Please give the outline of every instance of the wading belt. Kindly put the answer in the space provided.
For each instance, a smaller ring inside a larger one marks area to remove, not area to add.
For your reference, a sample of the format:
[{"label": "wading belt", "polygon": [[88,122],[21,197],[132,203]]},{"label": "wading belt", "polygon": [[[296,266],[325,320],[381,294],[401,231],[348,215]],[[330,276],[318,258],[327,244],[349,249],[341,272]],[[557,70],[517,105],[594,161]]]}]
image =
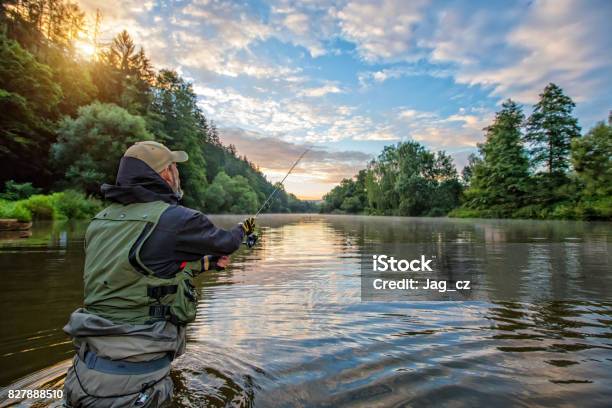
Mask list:
[{"label": "wading belt", "polygon": [[164,357],[155,360],[138,362],[120,361],[107,359],[97,356],[95,352],[88,350],[85,354],[84,362],[89,369],[109,374],[128,375],[137,375],[150,373],[169,366],[172,359],[169,354]]},{"label": "wading belt", "polygon": [[[115,361],[99,357],[93,352],[87,349],[87,344],[83,343],[77,354],[77,358],[85,363],[88,368],[105,373],[124,375],[132,375],[143,374],[155,371],[168,366],[172,360],[170,352],[164,357],[156,360],[140,362]],[[158,379],[153,381],[143,383],[138,391],[131,392],[123,394],[103,395],[90,394],[84,387],[78,374],[75,362],[76,358],[72,360],[72,367],[79,385],[84,393],[89,397],[98,398],[119,398],[142,393],[149,388],[154,386],[165,378],[167,374],[162,376]]]}]

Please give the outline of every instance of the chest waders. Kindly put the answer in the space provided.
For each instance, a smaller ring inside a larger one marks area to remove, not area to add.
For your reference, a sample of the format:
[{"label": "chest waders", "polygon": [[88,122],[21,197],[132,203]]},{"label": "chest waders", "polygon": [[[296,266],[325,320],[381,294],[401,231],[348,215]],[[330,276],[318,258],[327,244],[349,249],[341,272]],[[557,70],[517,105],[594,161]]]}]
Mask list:
[{"label": "chest waders", "polygon": [[161,201],[145,203],[136,203],[125,205],[114,203],[97,214],[88,227],[85,238],[86,253],[84,273],[84,307],[86,311],[107,319],[115,323],[146,324],[166,320],[178,325],[184,325],[194,320],[196,313],[196,295],[190,263],[183,263],[184,267],[173,277],[168,279],[156,277],[153,272],[140,260],[140,249],[157,225],[160,217],[170,204]]}]

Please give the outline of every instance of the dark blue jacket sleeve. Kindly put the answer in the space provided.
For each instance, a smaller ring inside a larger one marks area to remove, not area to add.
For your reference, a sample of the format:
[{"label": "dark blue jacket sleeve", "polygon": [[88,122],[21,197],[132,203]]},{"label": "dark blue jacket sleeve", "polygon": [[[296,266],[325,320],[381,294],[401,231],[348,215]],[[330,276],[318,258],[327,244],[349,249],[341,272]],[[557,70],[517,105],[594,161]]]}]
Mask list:
[{"label": "dark blue jacket sleeve", "polygon": [[228,255],[236,251],[240,246],[244,235],[243,230],[239,225],[229,230],[218,228],[201,212],[193,211],[186,219],[181,229],[177,231],[176,242],[176,252],[187,253],[201,256],[208,255]]},{"label": "dark blue jacket sleeve", "polygon": [[243,231],[241,227],[237,226],[229,230],[217,228],[205,215],[198,211],[181,206],[172,205],[161,216],[158,224],[149,237],[144,243],[140,251],[140,260],[153,271],[156,276],[164,278],[172,277],[180,270],[180,266],[183,261],[196,261],[207,255],[229,255],[240,247],[243,237]]}]

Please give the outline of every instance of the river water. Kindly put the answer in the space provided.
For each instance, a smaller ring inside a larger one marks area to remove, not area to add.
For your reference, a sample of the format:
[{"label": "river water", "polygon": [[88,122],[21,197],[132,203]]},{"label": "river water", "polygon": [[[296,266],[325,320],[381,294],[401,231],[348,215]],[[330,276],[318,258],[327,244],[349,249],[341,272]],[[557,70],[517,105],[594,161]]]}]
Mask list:
[{"label": "river water", "polygon": [[[542,281],[559,282],[571,270],[571,280],[601,287],[610,283],[612,224],[551,221],[518,221],[304,215],[266,215],[257,220],[261,226],[260,242],[251,250],[244,248],[233,256],[230,268],[198,277],[199,301],[197,321],[189,326],[187,353],[172,364],[176,406],[252,406],[263,407],[324,406],[536,406],[609,406],[612,399],[612,299],[587,290],[571,300],[465,301],[361,301],[360,260],[367,242],[401,243],[460,242],[464,244],[551,243],[595,249],[595,264],[585,265],[568,255],[561,259],[552,252],[535,251],[516,261],[522,265],[519,285],[539,292]],[[61,330],[69,315],[82,302],[83,236],[87,223],[37,223],[28,238],[0,237],[0,267],[2,276],[0,362],[0,402],[8,389],[61,387],[67,363],[73,352],[69,340]],[[518,271],[511,261],[483,273],[512,275]],[[242,218],[235,216],[213,216],[214,223],[228,227]],[[449,262],[469,262],[467,251]],[[531,287],[528,278],[541,282]]]}]

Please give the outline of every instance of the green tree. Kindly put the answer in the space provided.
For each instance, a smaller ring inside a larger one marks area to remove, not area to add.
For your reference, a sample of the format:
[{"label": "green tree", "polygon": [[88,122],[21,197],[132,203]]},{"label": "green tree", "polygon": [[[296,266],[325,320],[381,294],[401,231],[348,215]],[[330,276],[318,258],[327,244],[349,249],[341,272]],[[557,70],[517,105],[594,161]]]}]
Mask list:
[{"label": "green tree", "polygon": [[214,213],[231,213],[252,214],[256,212],[259,204],[256,192],[250,187],[246,178],[239,175],[232,177],[228,176],[224,171],[220,171],[206,191],[205,196],[205,206],[208,211]]},{"label": "green tree", "polygon": [[369,165],[366,171],[365,178],[364,187],[366,194],[366,202],[367,204],[366,209],[368,213],[373,214],[379,214],[379,212],[382,208],[381,197],[382,197],[378,181],[375,173],[372,169],[375,164],[374,160]]},{"label": "green tree", "polygon": [[577,175],[581,179],[585,186],[585,194],[592,196],[605,196],[612,195],[612,126],[600,122],[583,137],[574,139],[572,143],[572,162]]},{"label": "green tree", "polygon": [[359,198],[360,193],[358,190],[358,185],[353,179],[346,178],[341,181],[339,185],[335,187],[323,197],[324,203],[322,209],[323,212],[343,212],[356,213],[363,210],[363,204]]},{"label": "green tree", "polygon": [[146,115],[152,101],[152,86],[155,80],[155,74],[151,64],[142,47],[138,48],[127,31],[123,29],[112,41],[109,46],[100,52],[100,58],[93,64],[91,69],[94,82],[98,90],[98,97],[102,102],[114,103],[123,107],[133,114]]},{"label": "green tree", "polygon": [[41,193],[41,189],[32,186],[32,184],[28,182],[24,183],[17,183],[12,180],[10,180],[5,183],[4,187],[4,191],[0,195],[0,199],[12,201],[16,201],[26,199],[33,195]]},{"label": "green tree", "polygon": [[363,205],[362,203],[357,196],[352,196],[348,197],[349,196],[345,197],[340,207],[340,209],[348,213],[358,213],[362,211],[363,209]]},{"label": "green tree", "polygon": [[398,213],[402,215],[418,216],[423,215],[444,215],[457,205],[458,195],[453,198],[453,193],[461,189],[457,173],[451,158],[443,151],[432,153],[423,146],[416,142],[406,142],[398,145],[399,173],[395,187],[396,192],[400,198]]},{"label": "green tree", "polygon": [[113,39],[108,49],[102,52],[102,59],[109,65],[117,69],[125,76],[135,76],[141,79],[153,81],[154,77],[154,73],[150,62],[141,46],[138,50],[127,30],[123,30]]},{"label": "green tree", "polygon": [[577,215],[586,218],[593,218],[610,219],[612,215],[612,126],[600,122],[582,138],[575,138],[572,142],[572,163],[579,181],[583,187],[581,193],[579,209],[582,213]]},{"label": "green tree", "polygon": [[148,132],[143,118],[132,115],[124,109],[116,105],[96,103],[79,108],[77,117],[74,119],[67,117],[61,121],[58,131],[58,141],[52,147],[52,157],[55,167],[63,172],[64,183],[77,187],[87,193],[99,195],[99,188],[100,184],[114,180],[118,169],[118,163],[123,154],[128,147],[137,141],[148,140],[154,140],[153,135]]},{"label": "green tree", "polygon": [[443,152],[432,153],[417,142],[404,142],[394,146],[386,146],[377,159],[371,162],[366,170],[361,170],[354,179],[344,179],[325,196],[321,208],[321,212],[336,212],[409,215],[415,216],[424,215],[438,216],[446,214],[457,205],[462,188],[454,165],[450,156]]},{"label": "green tree", "polygon": [[62,96],[57,109],[64,115],[74,116],[80,106],[86,105],[92,103],[95,99],[98,91],[92,80],[90,70],[90,64],[67,57],[65,53],[54,51],[48,58],[48,62],[53,72],[53,80],[61,88]]},{"label": "green tree", "polygon": [[521,141],[521,125],[524,119],[521,107],[511,100],[507,100],[502,104],[502,108],[496,115],[493,124],[486,128],[486,141],[478,147],[482,160],[474,163],[470,180],[470,187],[465,193],[467,207],[473,209],[482,211],[483,215],[502,217],[507,217],[523,205],[528,187],[529,173],[529,163]]},{"label": "green tree", "polygon": [[206,177],[206,161],[204,157],[204,145],[206,141],[205,119],[197,103],[197,97],[194,92],[191,84],[184,81],[175,71],[161,70],[156,80],[151,110],[154,115],[149,117],[149,123],[155,134],[165,141],[169,148],[188,151],[189,161],[182,166],[182,172],[184,176],[183,188],[185,192],[185,205],[202,209],[205,199],[204,195],[208,181]]},{"label": "green tree", "polygon": [[576,118],[571,115],[575,105],[571,98],[565,95],[562,89],[555,84],[550,83],[545,88],[526,123],[527,131],[523,139],[530,145],[531,160],[533,166],[545,165],[547,171],[550,176],[565,174],[569,166],[569,156],[572,139],[580,136],[580,129]]},{"label": "green tree", "polygon": [[17,181],[30,181],[37,185],[44,185],[50,179],[50,173],[47,169],[48,150],[54,138],[54,121],[58,115],[57,106],[62,96],[61,89],[53,80],[53,74],[50,67],[37,61],[33,55],[21,47],[16,41],[9,39],[0,32],[0,157],[2,163],[2,173],[0,179],[2,183],[10,179]]},{"label": "green tree", "polygon": [[58,49],[70,51],[74,40],[78,38],[84,27],[85,15],[76,4],[61,0],[10,0],[0,2],[0,22],[6,26],[10,37],[20,42],[24,47],[44,60],[49,50]]}]

